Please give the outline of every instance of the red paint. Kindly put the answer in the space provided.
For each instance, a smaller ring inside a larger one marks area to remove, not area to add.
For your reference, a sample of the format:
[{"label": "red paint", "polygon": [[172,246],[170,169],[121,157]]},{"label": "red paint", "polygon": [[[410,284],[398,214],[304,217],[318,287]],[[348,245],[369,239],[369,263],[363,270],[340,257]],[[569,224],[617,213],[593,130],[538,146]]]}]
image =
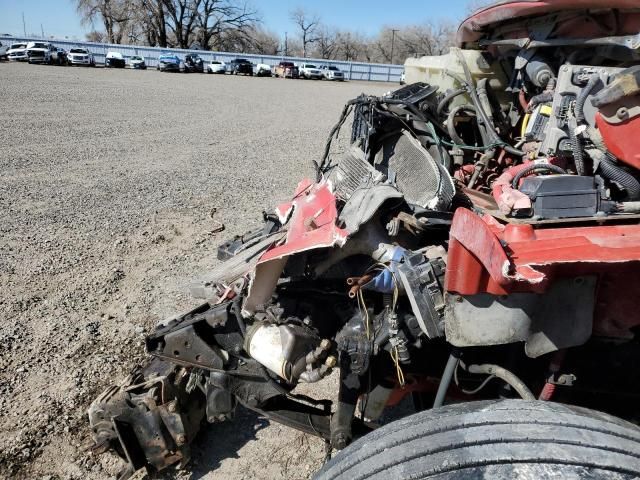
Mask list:
[{"label": "red paint", "polygon": [[[477,11],[460,25],[456,37],[456,42],[459,47],[463,47],[465,43],[475,42],[489,34],[492,28],[506,21],[512,22],[531,17],[554,13],[554,12],[583,11],[590,9],[603,12],[611,17],[611,21],[615,21],[613,14],[613,9],[638,9],[638,0],[523,0],[521,1],[502,1]],[[560,23],[554,31],[554,36],[558,37],[579,38],[591,38],[607,36],[596,22],[589,21],[584,15]],[[637,34],[639,17],[636,12],[626,12],[620,16],[617,35]],[[527,37],[529,32],[525,31],[510,30],[507,38],[522,38]]]},{"label": "red paint", "polygon": [[554,394],[556,389],[556,385],[552,383],[546,382],[538,398],[539,400],[546,401],[550,401],[552,398]]},{"label": "red paint", "polygon": [[286,216],[288,220],[284,227],[287,231],[287,235],[283,244],[277,245],[266,251],[261,258],[259,263],[316,248],[326,248],[343,244],[347,237],[348,233],[336,225],[338,215],[335,196],[331,191],[326,182],[314,184],[309,180],[302,180],[296,190],[293,200],[278,207],[278,214]]},{"label": "red paint", "polygon": [[555,278],[570,278],[586,275],[595,275],[599,278],[596,301],[594,333],[618,337],[630,335],[629,329],[640,324],[640,296],[624,292],[640,292],[640,279],[637,273],[640,266],[640,225],[619,225],[528,229],[500,224],[490,216],[481,217],[468,210],[460,208],[456,211],[451,229],[445,285],[447,292],[463,295],[486,293],[497,295],[505,295],[516,292],[544,293]]},{"label": "red paint", "polygon": [[522,171],[530,167],[530,163],[525,163],[508,168],[495,180],[491,187],[493,196],[500,210],[505,214],[509,214],[513,210],[530,210],[532,207],[531,200],[524,194],[512,188],[513,179]]},{"label": "red paint", "polygon": [[640,115],[619,124],[611,124],[607,122],[601,114],[597,111],[596,116],[596,124],[602,136],[607,149],[614,155],[623,162],[635,168],[640,169]]}]

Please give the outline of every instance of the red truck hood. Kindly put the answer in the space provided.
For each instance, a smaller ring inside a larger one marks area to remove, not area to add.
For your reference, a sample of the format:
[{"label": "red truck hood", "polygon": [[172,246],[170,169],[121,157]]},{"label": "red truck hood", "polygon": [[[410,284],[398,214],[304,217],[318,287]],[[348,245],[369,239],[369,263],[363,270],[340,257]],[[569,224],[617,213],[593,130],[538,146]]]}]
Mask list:
[{"label": "red truck hood", "polygon": [[[543,15],[562,12],[596,10],[633,10],[640,15],[640,2],[636,0],[523,0],[517,1],[509,0],[499,2],[479,10],[463,21],[458,30],[456,38],[456,42],[459,47],[464,48],[485,37],[496,27],[504,23],[518,21]],[[597,36],[604,36],[603,32],[597,33],[588,29],[573,28],[568,31],[567,37],[580,38],[587,38]],[[637,25],[628,25],[623,13],[618,20],[622,20],[617,35],[638,33],[638,29],[633,30]]]}]

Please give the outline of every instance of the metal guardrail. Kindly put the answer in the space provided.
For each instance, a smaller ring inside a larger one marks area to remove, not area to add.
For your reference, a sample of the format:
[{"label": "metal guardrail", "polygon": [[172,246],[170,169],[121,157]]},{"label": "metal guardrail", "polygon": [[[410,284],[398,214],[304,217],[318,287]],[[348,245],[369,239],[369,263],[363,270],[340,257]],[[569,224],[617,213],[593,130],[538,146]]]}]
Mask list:
[{"label": "metal guardrail", "polygon": [[399,82],[403,69],[402,65],[355,62],[284,56],[277,56],[196,50],[112,44],[68,40],[14,37],[0,37],[2,43],[37,41],[45,41],[65,50],[76,47],[86,48],[92,53],[98,63],[103,63],[107,53],[111,51],[122,53],[126,60],[135,55],[144,56],[147,65],[154,69],[157,65],[159,55],[166,53],[175,54],[182,58],[189,53],[197,53],[207,63],[214,60],[221,61],[227,61],[237,58],[245,58],[254,63],[264,63],[273,67],[281,61],[291,61],[295,63],[312,63],[318,66],[327,65],[334,65],[344,72],[347,79],[352,80]]}]

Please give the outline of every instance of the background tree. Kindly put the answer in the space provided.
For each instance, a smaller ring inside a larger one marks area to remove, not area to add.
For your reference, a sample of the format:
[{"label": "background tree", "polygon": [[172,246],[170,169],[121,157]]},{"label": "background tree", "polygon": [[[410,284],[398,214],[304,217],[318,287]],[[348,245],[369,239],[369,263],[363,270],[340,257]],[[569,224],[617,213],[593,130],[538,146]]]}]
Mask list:
[{"label": "background tree", "polygon": [[108,43],[121,43],[125,33],[128,23],[131,19],[132,15],[132,2],[125,0],[77,0],[76,3],[77,10],[80,15],[82,23],[94,25],[95,22],[101,22],[105,30],[105,38]]},{"label": "background tree", "polygon": [[173,35],[176,45],[182,48],[189,48],[193,41],[199,10],[202,0],[163,0],[164,10],[166,12],[165,21],[170,31]]},{"label": "background tree", "polygon": [[307,57],[308,47],[319,40],[318,35],[318,31],[320,24],[320,18],[316,15],[310,14],[301,8],[297,8],[290,13],[290,17],[299,30],[299,34],[302,45],[302,56],[306,58]]},{"label": "background tree", "polygon": [[[96,27],[102,24],[104,31],[97,29],[86,36],[89,40],[116,43],[141,43],[153,46],[189,48],[270,55],[312,56],[324,60],[333,60],[393,63],[403,63],[407,57],[445,54],[453,43],[455,28],[449,22],[427,22],[402,26],[384,26],[377,34],[366,35],[350,30],[337,30],[329,25],[322,24],[319,17],[300,8],[289,13],[298,33],[288,36],[286,52],[284,39],[262,25],[258,13],[243,0],[76,0],[76,4],[84,22]],[[468,8],[474,8],[486,2],[472,1]]]},{"label": "background tree", "polygon": [[326,26],[321,26],[317,36],[317,42],[314,50],[313,55],[322,59],[335,59],[338,52],[338,36],[336,31]]},{"label": "background tree", "polygon": [[105,42],[106,38],[104,33],[99,31],[94,30],[86,34],[86,40],[90,42],[103,43]]},{"label": "background tree", "polygon": [[231,32],[237,30],[239,35],[247,38],[251,44],[251,33],[257,35],[263,33],[256,28],[257,20],[257,12],[253,9],[249,8],[246,3],[242,4],[229,0],[202,0],[201,4],[197,17],[197,23],[199,40],[205,50],[222,44],[222,36],[229,36]]}]

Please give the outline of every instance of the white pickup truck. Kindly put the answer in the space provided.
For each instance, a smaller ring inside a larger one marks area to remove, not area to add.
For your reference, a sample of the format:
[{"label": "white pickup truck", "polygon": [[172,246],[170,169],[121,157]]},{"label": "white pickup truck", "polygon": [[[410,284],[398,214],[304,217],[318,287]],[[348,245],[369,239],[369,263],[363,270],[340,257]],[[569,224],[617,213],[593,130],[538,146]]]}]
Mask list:
[{"label": "white pickup truck", "polygon": [[28,61],[30,64],[35,63],[40,63],[51,64],[56,54],[57,50],[51,43],[47,42],[29,42],[26,49],[28,57]]},{"label": "white pickup truck", "polygon": [[9,47],[7,51],[7,56],[10,61],[27,61],[28,57],[26,49],[28,44],[25,42],[21,42],[19,43],[12,43]]},{"label": "white pickup truck", "polygon": [[299,66],[299,77],[307,79],[322,79],[323,76],[321,71],[315,64],[304,63]]}]

